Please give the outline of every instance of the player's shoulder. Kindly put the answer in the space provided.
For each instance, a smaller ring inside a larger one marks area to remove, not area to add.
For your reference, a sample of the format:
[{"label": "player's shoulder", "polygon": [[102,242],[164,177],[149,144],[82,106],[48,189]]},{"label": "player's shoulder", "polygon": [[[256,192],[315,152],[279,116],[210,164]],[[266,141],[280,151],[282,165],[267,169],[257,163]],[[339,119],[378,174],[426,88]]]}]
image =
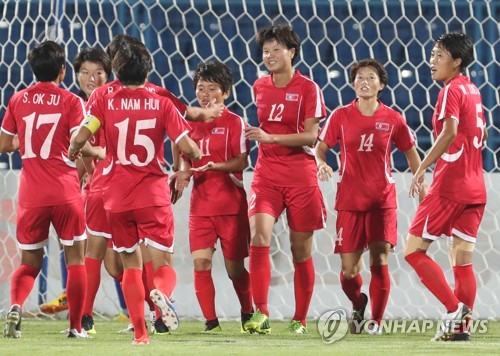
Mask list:
[{"label": "player's shoulder", "polygon": [[394,120],[400,121],[401,120],[405,121],[401,113],[400,112],[393,108],[388,106],[381,101],[379,100],[380,105],[380,109],[379,109],[381,114],[389,119]]},{"label": "player's shoulder", "polygon": [[231,125],[235,125],[239,126],[241,125],[245,126],[246,124],[245,120],[239,115],[233,112],[226,108],[223,112],[220,118],[221,118],[225,121]]},{"label": "player's shoulder", "polygon": [[308,76],[304,74],[303,75],[300,71],[296,70],[294,75],[293,82],[294,84],[303,87],[307,90],[309,88],[314,87],[318,87],[318,84]]}]

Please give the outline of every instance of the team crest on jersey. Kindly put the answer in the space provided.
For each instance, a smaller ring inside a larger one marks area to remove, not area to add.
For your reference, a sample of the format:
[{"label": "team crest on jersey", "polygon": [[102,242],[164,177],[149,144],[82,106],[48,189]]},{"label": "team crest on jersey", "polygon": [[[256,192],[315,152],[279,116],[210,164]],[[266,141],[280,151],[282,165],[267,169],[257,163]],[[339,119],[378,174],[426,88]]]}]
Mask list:
[{"label": "team crest on jersey", "polygon": [[225,133],[225,128],[223,127],[215,127],[213,128],[211,133],[215,135],[224,135]]},{"label": "team crest on jersey", "polygon": [[389,131],[390,127],[391,126],[387,123],[376,122],[375,127],[376,130]]},{"label": "team crest on jersey", "polygon": [[286,96],[285,100],[288,101],[298,101],[299,99],[299,94],[287,93]]}]

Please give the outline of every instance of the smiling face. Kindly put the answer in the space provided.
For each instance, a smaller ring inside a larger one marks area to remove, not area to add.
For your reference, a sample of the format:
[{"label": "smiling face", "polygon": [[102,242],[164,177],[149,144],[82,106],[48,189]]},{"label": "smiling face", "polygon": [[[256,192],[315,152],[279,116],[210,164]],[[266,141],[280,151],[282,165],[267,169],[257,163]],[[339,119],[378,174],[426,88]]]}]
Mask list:
[{"label": "smiling face", "polygon": [[221,88],[219,84],[201,79],[197,82],[196,89],[196,96],[201,107],[205,107],[214,100],[218,104],[222,104],[229,96],[229,92],[224,93]]},{"label": "smiling face", "polygon": [[365,66],[358,69],[354,78],[354,82],[353,83],[356,94],[356,97],[366,99],[377,98],[379,92],[384,88],[384,84],[381,83],[377,70],[371,66]]},{"label": "smiling face", "polygon": [[275,40],[265,42],[262,48],[263,52],[262,56],[264,64],[269,71],[273,73],[279,73],[291,70],[292,66],[292,60],[295,53],[295,49],[288,49],[284,46]]},{"label": "smiling face", "polygon": [[434,46],[432,50],[429,62],[431,71],[431,76],[433,80],[447,82],[452,78],[457,75],[460,71],[460,67],[461,59],[453,59],[449,52],[445,49],[439,46]]},{"label": "smiling face", "polygon": [[85,94],[88,99],[93,91],[97,88],[105,84],[107,80],[107,76],[106,72],[101,64],[96,62],[87,61],[83,62],[77,75],[78,83],[81,89]]}]

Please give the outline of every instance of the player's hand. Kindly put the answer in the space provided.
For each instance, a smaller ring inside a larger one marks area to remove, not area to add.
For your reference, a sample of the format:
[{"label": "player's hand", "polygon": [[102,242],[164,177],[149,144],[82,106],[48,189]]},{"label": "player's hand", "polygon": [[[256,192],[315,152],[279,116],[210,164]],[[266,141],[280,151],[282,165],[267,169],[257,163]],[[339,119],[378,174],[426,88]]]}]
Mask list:
[{"label": "player's hand", "polygon": [[191,174],[185,171],[176,171],[170,178],[169,184],[171,192],[171,200],[173,204],[179,200],[182,195],[183,191],[188,185],[190,180]]},{"label": "player's hand", "polygon": [[421,186],[421,189],[419,195],[419,204],[421,203],[427,194],[428,190],[427,183],[426,185],[425,181],[424,181]]},{"label": "player's hand", "polygon": [[77,150],[73,148],[70,146],[68,149],[68,159],[72,161],[76,160],[77,159],[82,157],[81,149]]},{"label": "player's hand", "polygon": [[413,198],[420,195],[422,192],[422,194],[426,194],[426,189],[424,180],[425,176],[425,171],[419,168],[414,175],[409,189],[409,197]]},{"label": "player's hand", "polygon": [[213,99],[207,104],[206,109],[208,109],[208,116],[211,118],[216,118],[221,116],[225,107],[224,104],[220,103],[221,104],[216,103],[216,99]]},{"label": "player's hand", "polygon": [[272,136],[268,134],[264,131],[261,128],[257,127],[248,126],[245,130],[245,137],[246,139],[260,142],[265,143],[272,143]]},{"label": "player's hand", "polygon": [[96,157],[98,161],[103,161],[106,157],[106,149],[102,147],[99,146],[94,148],[95,150],[95,159]]},{"label": "player's hand", "polygon": [[206,164],[206,165],[196,168],[190,168],[190,171],[195,172],[204,172],[208,170],[210,170],[214,167],[215,163],[211,161]]},{"label": "player's hand", "polygon": [[318,164],[317,176],[320,181],[328,181],[332,176],[333,178],[333,171],[331,167],[326,164],[320,164],[319,166]]}]

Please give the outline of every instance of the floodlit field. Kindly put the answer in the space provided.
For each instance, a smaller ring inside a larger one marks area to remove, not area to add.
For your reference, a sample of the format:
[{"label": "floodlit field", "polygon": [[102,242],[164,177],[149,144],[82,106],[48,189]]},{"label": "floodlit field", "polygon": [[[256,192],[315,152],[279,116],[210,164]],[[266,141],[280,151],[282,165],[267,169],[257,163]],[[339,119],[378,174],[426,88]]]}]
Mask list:
[{"label": "floodlit field", "polygon": [[96,326],[97,334],[91,339],[69,339],[59,332],[67,327],[67,322],[61,321],[23,319],[22,339],[0,339],[0,355],[107,355],[111,356],[124,355],[161,355],[184,354],[215,355],[229,354],[282,355],[316,355],[333,354],[352,355],[369,354],[373,355],[388,354],[470,354],[475,353],[483,355],[497,354],[500,349],[500,322],[488,322],[488,332],[481,335],[474,335],[472,343],[438,343],[428,341],[434,333],[418,334],[403,334],[397,333],[378,336],[360,335],[348,335],[341,340],[328,345],[324,344],[317,331],[315,322],[309,322],[309,335],[291,335],[284,331],[288,323],[272,322],[272,335],[255,335],[241,334],[238,322],[222,322],[223,333],[202,333],[203,322],[183,322],[178,330],[168,335],[151,335],[149,345],[131,345],[132,334],[121,334],[117,331],[127,326],[125,322],[97,321]]}]

